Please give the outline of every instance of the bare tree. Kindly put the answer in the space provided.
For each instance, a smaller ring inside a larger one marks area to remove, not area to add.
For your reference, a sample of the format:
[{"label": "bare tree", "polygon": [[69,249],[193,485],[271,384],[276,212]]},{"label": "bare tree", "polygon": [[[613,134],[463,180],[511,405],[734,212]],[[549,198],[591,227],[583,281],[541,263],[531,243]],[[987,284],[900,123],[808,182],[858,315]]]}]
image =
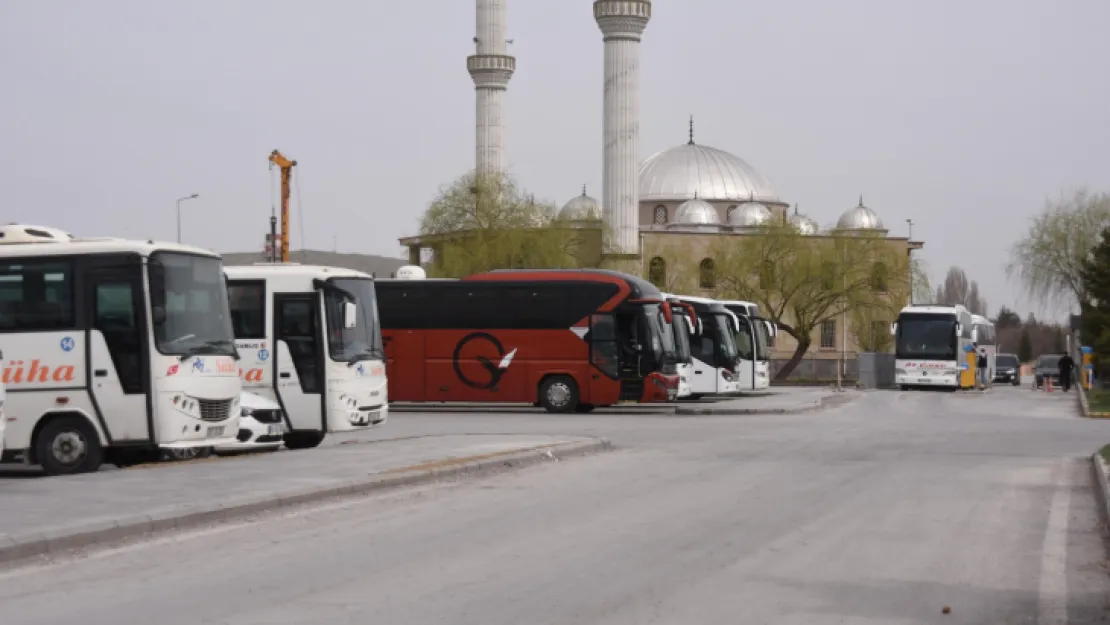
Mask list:
[{"label": "bare tree", "polygon": [[936,304],[945,306],[962,305],[974,314],[986,315],[987,305],[985,300],[980,294],[977,282],[969,279],[965,271],[959,267],[953,266],[948,271],[942,284],[937,287],[935,299]]}]

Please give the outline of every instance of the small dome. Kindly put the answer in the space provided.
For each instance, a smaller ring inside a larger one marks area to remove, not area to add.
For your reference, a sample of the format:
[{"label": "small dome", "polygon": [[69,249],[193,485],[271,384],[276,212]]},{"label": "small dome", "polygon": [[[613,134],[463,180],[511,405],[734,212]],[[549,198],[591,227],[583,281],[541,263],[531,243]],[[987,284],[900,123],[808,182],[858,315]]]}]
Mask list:
[{"label": "small dome", "polygon": [[883,224],[876,212],[864,205],[861,196],[858,205],[847,211],[840,217],[837,223],[837,228],[849,230],[883,230]]},{"label": "small dome", "polygon": [[819,226],[817,222],[807,216],[800,214],[796,212],[790,216],[789,221],[802,235],[813,235],[819,233]]},{"label": "small dome", "polygon": [[595,199],[587,195],[585,184],[581,195],[577,196],[566,203],[559,212],[559,218],[563,219],[576,221],[589,220],[599,220],[603,217],[600,203]]},{"label": "small dome", "polygon": [[729,225],[739,227],[756,227],[764,225],[772,219],[772,214],[769,208],[758,202],[745,202],[737,207],[729,217]]},{"label": "small dome", "polygon": [[721,221],[716,209],[712,205],[705,201],[697,198],[695,193],[695,198],[687,201],[680,205],[675,214],[674,223],[686,225],[719,225]]}]

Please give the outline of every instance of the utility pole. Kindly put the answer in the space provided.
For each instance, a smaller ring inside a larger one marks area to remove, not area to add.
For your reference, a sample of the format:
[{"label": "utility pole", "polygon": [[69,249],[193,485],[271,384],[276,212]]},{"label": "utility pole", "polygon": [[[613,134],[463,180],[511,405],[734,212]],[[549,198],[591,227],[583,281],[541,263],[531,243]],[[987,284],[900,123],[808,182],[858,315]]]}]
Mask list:
[{"label": "utility pole", "polygon": [[289,206],[292,168],[297,165],[297,161],[288,159],[275,148],[269,158],[271,169],[275,165],[279,167],[281,176],[281,217],[280,262],[289,262],[289,243],[290,239]]},{"label": "utility pole", "polygon": [[181,202],[198,198],[200,194],[193,193],[193,194],[186,196],[177,199],[176,204],[177,234],[177,242],[182,243],[182,231],[181,208]]},{"label": "utility pole", "polygon": [[908,218],[906,221],[909,231],[907,242],[908,248],[907,252],[909,261],[909,302],[911,306],[914,304],[914,281],[912,259],[912,232],[914,224],[912,218]]}]

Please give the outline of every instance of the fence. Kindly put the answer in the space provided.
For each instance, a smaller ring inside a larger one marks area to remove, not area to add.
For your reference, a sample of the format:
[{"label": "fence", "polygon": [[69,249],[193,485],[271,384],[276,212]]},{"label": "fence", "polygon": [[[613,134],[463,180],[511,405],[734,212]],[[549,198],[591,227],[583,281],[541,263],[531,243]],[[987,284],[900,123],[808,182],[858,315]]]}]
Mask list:
[{"label": "fence", "polygon": [[808,353],[784,381],[776,380],[778,374],[790,359],[774,359],[770,361],[771,376],[774,384],[796,385],[817,384],[834,384],[837,380],[837,373],[843,359],[842,383],[848,385],[855,385],[859,377],[859,356],[856,351],[850,352],[820,352],[816,357]]}]

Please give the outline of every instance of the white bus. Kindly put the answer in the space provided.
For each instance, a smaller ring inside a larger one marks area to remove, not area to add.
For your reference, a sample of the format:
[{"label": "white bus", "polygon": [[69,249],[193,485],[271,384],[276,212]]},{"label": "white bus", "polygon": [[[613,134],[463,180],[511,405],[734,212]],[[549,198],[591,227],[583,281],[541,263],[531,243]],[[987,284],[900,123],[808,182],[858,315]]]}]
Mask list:
[{"label": "white bus", "polygon": [[[997,350],[994,324],[985,316],[972,314],[973,340],[980,352],[985,354],[987,364],[986,385],[992,385],[996,371],[996,355]],[[983,375],[977,372],[977,376]]]},{"label": "white bus", "polygon": [[896,357],[895,383],[905,390],[911,387],[938,387],[952,390],[971,387],[964,372],[967,368],[967,352],[974,349],[972,316],[964,306],[908,306],[900,311],[897,321],[892,324],[891,331],[894,337]]},{"label": "white bus", "polygon": [[[723,306],[739,318],[738,330],[736,340],[741,359],[745,359],[745,354],[751,352],[754,361],[749,378],[743,372],[741,374],[741,386],[746,390],[764,389],[770,387],[770,340],[777,335],[777,329],[771,321],[760,317],[758,305],[752,302],[733,300],[718,300]],[[751,350],[745,348],[745,343],[750,335],[753,347]]]},{"label": "white bus", "polygon": [[739,318],[715,300],[692,296],[663,294],[665,298],[674,299],[692,306],[696,315],[696,334],[690,339],[693,370],[689,382],[691,400],[706,395],[738,393],[741,389],[742,370],[743,364],[740,360],[735,339],[739,326]]},{"label": "white bus", "polygon": [[691,349],[691,343],[697,333],[697,316],[692,305],[684,302],[672,296],[664,295],[672,307],[672,328],[675,342],[676,366],[679,377],[679,387],[676,397],[680,399],[692,395],[690,383],[694,373],[694,367]]},{"label": "white bus", "polygon": [[6,358],[2,377],[8,393],[2,461],[41,465],[48,475],[94,472],[105,460],[121,466],[158,459],[162,450],[212,446],[235,441],[240,415],[240,384],[227,297],[219,254],[178,244],[103,238],[77,238],[52,228],[8,224],[0,228],[0,345]]},{"label": "white bus", "polygon": [[327,433],[365,429],[384,424],[388,417],[388,389],[374,278],[368,274],[348,269],[292,264],[263,264],[225,267],[236,342],[242,358],[241,367],[245,389],[279,402],[286,420],[285,445],[293,450],[319,446]]}]

